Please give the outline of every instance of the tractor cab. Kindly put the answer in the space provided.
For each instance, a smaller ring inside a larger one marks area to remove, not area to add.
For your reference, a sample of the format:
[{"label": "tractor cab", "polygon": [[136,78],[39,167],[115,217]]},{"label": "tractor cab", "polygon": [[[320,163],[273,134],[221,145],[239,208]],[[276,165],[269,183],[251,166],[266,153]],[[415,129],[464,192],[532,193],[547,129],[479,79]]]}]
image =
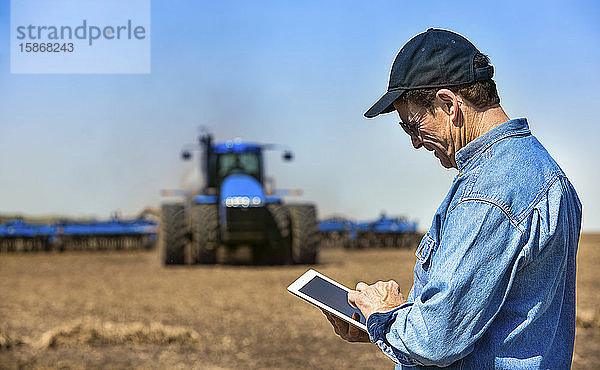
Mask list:
[{"label": "tractor cab", "polygon": [[258,144],[239,142],[225,142],[223,143],[218,143],[209,149],[210,156],[209,161],[209,182],[219,187],[228,176],[236,174],[249,176],[253,178],[261,184],[263,184],[263,179],[264,173],[263,164],[262,147]]}]

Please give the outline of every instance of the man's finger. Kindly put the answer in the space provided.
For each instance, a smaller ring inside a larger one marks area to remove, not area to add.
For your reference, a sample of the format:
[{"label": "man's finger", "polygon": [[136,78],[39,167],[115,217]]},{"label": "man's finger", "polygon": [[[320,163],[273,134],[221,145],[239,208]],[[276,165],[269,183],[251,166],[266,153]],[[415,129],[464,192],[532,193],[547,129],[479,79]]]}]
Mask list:
[{"label": "man's finger", "polygon": [[356,291],[360,291],[359,292],[363,290],[369,286],[369,285],[363,282],[358,282],[360,283],[357,283],[356,287]]},{"label": "man's finger", "polygon": [[335,316],[329,312],[322,310],[322,311],[330,322],[334,323],[340,320]]},{"label": "man's finger", "polygon": [[[348,336],[351,338],[358,338],[360,334],[360,328],[359,330],[356,326],[349,324],[348,332]],[[361,320],[359,314],[355,312],[354,314],[353,312],[352,318],[357,321]]]},{"label": "man's finger", "polygon": [[322,311],[326,317],[333,327],[336,334],[342,336],[342,333],[339,326],[338,320],[331,315],[330,313],[323,310]]},{"label": "man's finger", "polygon": [[335,325],[334,321],[331,316],[331,314],[326,311],[322,310],[322,311],[325,315],[327,319],[331,324]]},{"label": "man's finger", "polygon": [[336,320],[335,324],[336,328],[336,333],[340,335],[341,337],[345,339],[347,338],[348,330],[348,324],[343,320]]},{"label": "man's finger", "polygon": [[323,310],[328,320],[332,325],[338,334],[338,329],[340,329],[339,324],[340,324],[340,320],[335,317],[330,313]]},{"label": "man's finger", "polygon": [[338,327],[334,325],[334,332],[338,335],[343,338],[343,335]]},{"label": "man's finger", "polygon": [[356,300],[359,293],[360,292],[355,291],[351,291],[349,292],[348,293],[348,302],[352,307],[357,308],[358,308],[355,303]]},{"label": "man's finger", "polygon": [[346,331],[348,323],[332,314],[323,310],[323,311],[326,315],[327,319],[329,320],[331,324],[342,331]]}]

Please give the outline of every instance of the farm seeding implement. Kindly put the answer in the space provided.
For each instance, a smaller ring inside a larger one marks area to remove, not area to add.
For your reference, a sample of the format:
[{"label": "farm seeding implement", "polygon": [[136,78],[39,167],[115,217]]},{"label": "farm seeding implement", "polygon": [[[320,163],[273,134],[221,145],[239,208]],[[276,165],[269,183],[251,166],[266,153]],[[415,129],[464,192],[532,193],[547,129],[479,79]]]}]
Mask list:
[{"label": "farm seeding implement", "polygon": [[0,224],[0,252],[15,252],[89,250],[120,250],[149,249],[153,248],[157,237],[157,224],[145,218],[139,218],[131,220],[125,220],[113,218],[107,221],[89,221],[85,222],[65,221],[46,223],[39,223],[27,221],[20,219],[13,219]]},{"label": "farm seeding implement", "polygon": [[389,217],[383,214],[377,220],[371,221],[357,222],[347,219],[339,217],[324,220],[319,223],[319,228],[322,238],[322,247],[342,247],[346,249],[381,248],[406,248],[415,246],[419,236],[417,232],[417,223],[408,221],[405,217]]}]

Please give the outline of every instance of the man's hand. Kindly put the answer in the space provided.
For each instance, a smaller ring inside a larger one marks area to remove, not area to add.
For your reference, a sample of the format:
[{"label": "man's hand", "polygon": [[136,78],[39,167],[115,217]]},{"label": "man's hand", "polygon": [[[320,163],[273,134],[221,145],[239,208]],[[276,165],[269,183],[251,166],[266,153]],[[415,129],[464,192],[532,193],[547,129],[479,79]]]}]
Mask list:
[{"label": "man's hand", "polygon": [[356,290],[348,293],[348,301],[352,306],[357,308],[362,312],[366,319],[374,312],[384,312],[389,311],[403,304],[405,300],[400,292],[399,286],[395,281],[391,280],[387,282],[379,281],[372,285],[367,285],[366,283],[360,282],[356,285]]},{"label": "man's hand", "polygon": [[[367,333],[343,320],[324,310],[322,310],[325,315],[334,328],[335,333],[343,339],[349,342],[370,342],[369,336]],[[355,312],[352,317],[354,319],[358,321],[360,317],[358,313]]]}]

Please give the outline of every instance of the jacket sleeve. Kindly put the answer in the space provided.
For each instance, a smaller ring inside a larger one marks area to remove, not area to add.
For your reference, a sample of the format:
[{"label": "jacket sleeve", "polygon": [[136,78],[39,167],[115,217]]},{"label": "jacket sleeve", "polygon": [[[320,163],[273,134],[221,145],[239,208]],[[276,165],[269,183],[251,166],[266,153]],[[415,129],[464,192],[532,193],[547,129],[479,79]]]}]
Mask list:
[{"label": "jacket sleeve", "polygon": [[438,239],[432,245],[426,260],[417,262],[423,265],[428,277],[427,282],[421,291],[412,301],[391,312],[373,314],[368,318],[367,326],[371,340],[396,362],[408,365],[448,366],[472,352],[474,344],[484,333],[502,306],[516,273],[522,247],[522,234],[499,207],[483,201],[465,201],[449,211]]}]

